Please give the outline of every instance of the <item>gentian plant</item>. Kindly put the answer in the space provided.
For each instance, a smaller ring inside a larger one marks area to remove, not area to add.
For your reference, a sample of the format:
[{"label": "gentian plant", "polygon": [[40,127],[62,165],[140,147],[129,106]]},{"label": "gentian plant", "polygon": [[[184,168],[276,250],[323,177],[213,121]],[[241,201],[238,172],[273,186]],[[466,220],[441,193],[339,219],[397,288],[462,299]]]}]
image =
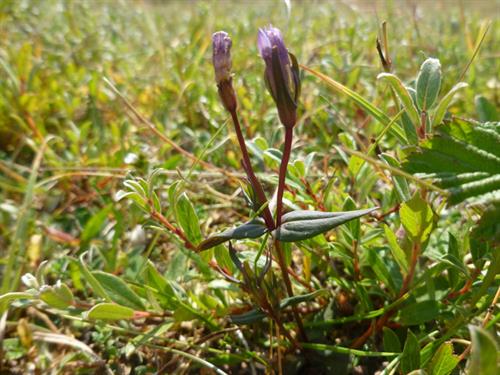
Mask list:
[{"label": "gentian plant", "polygon": [[[231,73],[232,62],[230,53],[232,42],[226,31],[218,31],[213,36],[213,63],[218,90],[222,103],[231,116],[241,152],[242,158],[241,163],[246,173],[248,185],[247,189],[250,206],[254,212],[253,219],[241,225],[212,236],[200,243],[199,250],[206,250],[222,243],[229,241],[228,247],[234,262],[243,275],[242,285],[252,296],[261,311],[274,319],[283,332],[297,348],[301,344],[284,327],[279,313],[280,305],[270,300],[270,285],[265,285],[265,274],[270,268],[273,257],[268,251],[266,265],[257,276],[257,269],[252,270],[249,264],[240,262],[231,241],[265,236],[264,249],[269,234],[273,240],[275,257],[280,268],[286,290],[292,309],[300,340],[306,342],[307,336],[296,305],[302,299],[295,299],[284,250],[282,243],[291,243],[308,239],[328,231],[342,224],[372,212],[375,208],[342,212],[333,212],[296,210],[284,213],[283,196],[286,185],[286,178],[293,142],[293,130],[297,123],[297,114],[300,92],[300,79],[298,62],[295,56],[289,52],[279,29],[269,26],[258,31],[258,48],[265,63],[264,81],[276,105],[279,119],[284,128],[284,148],[281,158],[277,188],[272,203],[267,199],[263,186],[255,174],[245,142],[238,115],[238,108],[236,95],[233,85]],[[232,318],[236,321],[248,318],[248,316]],[[273,213],[269,207],[276,207]]]}]

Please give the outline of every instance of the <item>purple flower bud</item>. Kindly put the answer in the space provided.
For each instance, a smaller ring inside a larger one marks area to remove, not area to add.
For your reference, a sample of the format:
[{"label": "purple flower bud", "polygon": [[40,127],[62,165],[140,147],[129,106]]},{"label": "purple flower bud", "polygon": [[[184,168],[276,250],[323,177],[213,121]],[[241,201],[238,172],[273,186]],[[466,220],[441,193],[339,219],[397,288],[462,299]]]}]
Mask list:
[{"label": "purple flower bud", "polygon": [[280,120],[285,127],[293,127],[296,122],[296,115],[297,103],[300,91],[300,84],[298,66],[297,62],[294,56],[288,52],[279,29],[270,26],[263,29],[259,29],[258,36],[258,46],[260,53],[266,64],[265,77],[266,84],[277,106]]},{"label": "purple flower bud", "polygon": [[230,51],[232,42],[227,32],[221,31],[215,32],[212,37],[213,45],[213,63],[217,85],[223,81],[231,79],[231,67],[232,65]]},{"label": "purple flower bud", "polygon": [[218,31],[212,35],[213,47],[213,64],[215,73],[215,77],[218,89],[219,95],[224,106],[227,110],[231,112],[236,110],[237,104],[236,95],[232,86],[231,69],[232,64],[231,59],[230,50],[232,42],[228,34],[223,31]]}]

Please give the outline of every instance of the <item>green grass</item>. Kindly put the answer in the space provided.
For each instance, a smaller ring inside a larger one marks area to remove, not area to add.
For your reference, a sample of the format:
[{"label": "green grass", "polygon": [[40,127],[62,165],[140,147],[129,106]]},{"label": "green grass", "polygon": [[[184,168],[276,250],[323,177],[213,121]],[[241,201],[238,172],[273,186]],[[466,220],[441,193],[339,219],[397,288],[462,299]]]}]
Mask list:
[{"label": "green grass", "polygon": [[[419,368],[438,375],[437,365],[456,363],[455,372],[488,367],[492,360],[479,354],[495,352],[494,334],[498,335],[499,235],[498,153],[494,146],[498,138],[499,1],[425,3],[415,8],[408,2],[358,2],[291,1],[290,11],[283,1],[240,2],[220,1],[6,1],[0,3],[0,264],[1,284],[0,310],[6,319],[0,322],[0,372],[25,373],[33,365],[39,372],[72,373],[119,372],[131,367],[135,373],[198,373],[202,367],[216,373],[359,373],[370,374],[385,368],[387,374]],[[234,129],[218,97],[211,60],[211,33],[223,29],[232,35],[233,80],[239,101],[239,113],[255,169],[270,197],[277,183],[283,136],[275,105],[263,82],[264,63],[257,52],[257,29],[271,23],[282,30],[287,46],[301,64],[302,91],[285,196],[286,209],[341,211],[379,207],[377,212],[316,237],[285,246],[295,297],[288,297],[279,268],[274,263],[263,279],[263,291],[281,316],[282,326],[261,311],[251,292],[214,271],[215,263],[239,282],[264,269],[266,244],[255,238],[234,242],[243,271],[224,245],[198,253],[188,246],[252,217],[240,191],[244,176]],[[405,85],[413,87],[421,65],[429,56],[440,60],[442,77],[439,100],[460,81],[468,83],[456,95],[431,141],[408,142],[401,111],[412,99],[394,100],[401,93],[376,77],[384,71],[375,45],[386,19],[392,71]],[[447,166],[464,159],[453,147],[439,148],[442,134],[449,134],[477,152],[475,164],[488,158],[487,175],[465,175],[467,168]],[[444,179],[465,183],[485,179],[495,184],[470,188],[474,199],[447,205],[446,197],[460,195]],[[295,305],[302,316],[310,341],[296,354],[287,335],[296,336]],[[91,308],[109,300],[122,306],[113,320],[94,319]],[[488,136],[482,140],[459,132],[470,127]],[[236,325],[229,317],[245,313],[246,324]],[[415,221],[421,220],[416,238],[408,235]],[[35,274],[29,283],[20,276]],[[69,290],[55,286],[59,279]],[[415,168],[419,159],[429,164]],[[415,274],[404,284],[411,268]],[[128,198],[116,199],[127,190]]]}]

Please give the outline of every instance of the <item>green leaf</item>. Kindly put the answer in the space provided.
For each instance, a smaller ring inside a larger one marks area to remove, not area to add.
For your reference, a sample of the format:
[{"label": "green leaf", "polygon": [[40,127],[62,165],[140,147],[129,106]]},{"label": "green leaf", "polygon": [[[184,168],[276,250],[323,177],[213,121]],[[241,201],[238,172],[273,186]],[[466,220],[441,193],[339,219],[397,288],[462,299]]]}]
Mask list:
[{"label": "green leaf", "polygon": [[[400,202],[408,201],[411,197],[409,186],[407,180],[403,177],[395,174],[391,174],[391,178],[394,184],[394,186],[398,195]],[[383,152],[380,156],[387,164],[393,167],[400,168],[400,164],[398,160],[392,156]]]},{"label": "green leaf", "polygon": [[411,330],[408,330],[407,337],[401,358],[401,370],[406,374],[412,371],[420,368],[420,349],[419,344],[417,339]]},{"label": "green leaf", "polygon": [[293,211],[283,215],[281,226],[273,232],[275,236],[279,241],[288,242],[293,242],[315,237],[351,220],[356,219],[377,209],[377,207],[368,209],[343,212],[326,212],[301,210]]},{"label": "green leaf", "polygon": [[102,303],[95,306],[85,313],[85,317],[88,319],[97,320],[121,320],[132,319],[134,315],[134,310],[128,307],[122,306],[112,303]]},{"label": "green leaf", "polygon": [[393,232],[388,226],[384,224],[383,226],[385,235],[389,245],[392,254],[395,260],[398,264],[401,270],[404,275],[408,273],[408,260],[406,255],[403,249],[398,244],[396,236]]},{"label": "green leaf", "polygon": [[441,345],[436,352],[428,366],[428,371],[430,375],[449,375],[457,365],[460,361],[459,357],[453,354],[453,346],[450,342],[446,342]]},{"label": "green leaf", "polygon": [[433,228],[433,222],[434,214],[430,206],[422,199],[417,192],[412,199],[402,204],[399,211],[402,224],[411,238],[415,241],[421,242],[425,242]]},{"label": "green leaf", "polygon": [[[348,222],[345,226],[349,228],[350,234],[353,240],[355,240],[359,242],[360,236],[360,223],[359,219],[355,219]],[[344,202],[342,209],[346,211],[352,210],[356,210],[356,205],[353,199],[349,196],[348,196]]]},{"label": "green leaf", "polygon": [[0,306],[6,306],[12,302],[12,301],[20,299],[34,299],[35,297],[32,293],[22,292],[9,292],[11,293],[7,293],[0,296]]},{"label": "green leaf", "polygon": [[464,122],[456,122],[447,126],[440,126],[438,132],[429,140],[422,143],[420,149],[416,152],[409,154],[403,166],[405,170],[411,173],[419,173],[422,178],[431,179],[436,185],[446,188],[450,193],[449,204],[457,204],[467,199],[481,200],[485,198],[489,200],[495,200],[496,191],[500,190],[500,142],[500,123],[472,124]]},{"label": "green leaf", "polygon": [[500,121],[500,117],[498,113],[497,108],[485,97],[481,95],[475,96],[475,104],[476,110],[478,114],[479,121],[484,122],[490,122]]},{"label": "green leaf", "polygon": [[500,374],[499,359],[499,349],[495,340],[490,334],[489,332],[482,328],[470,325],[469,328],[472,344],[471,351],[471,355],[468,367],[468,374]]},{"label": "green leaf", "polygon": [[468,84],[463,82],[459,82],[443,97],[437,106],[432,119],[432,123],[433,127],[440,125],[443,120],[447,110],[453,98],[458,91],[468,86]]},{"label": "green leaf", "polygon": [[439,314],[439,305],[437,301],[432,300],[423,301],[411,304],[403,308],[399,312],[399,319],[401,323],[405,326],[418,325],[435,319]]},{"label": "green leaf", "polygon": [[391,329],[387,327],[383,327],[383,345],[384,351],[389,352],[393,352],[397,353],[401,352],[401,344],[399,339],[395,332]]},{"label": "green leaf", "polygon": [[438,59],[432,58],[428,58],[422,65],[416,82],[417,104],[421,111],[428,111],[434,103],[439,93],[441,82],[441,65]]},{"label": "green leaf", "polygon": [[190,242],[196,245],[202,240],[202,236],[199,223],[199,220],[194,208],[185,192],[178,197],[175,208],[176,217],[177,221],[185,233]]},{"label": "green leaf", "polygon": [[391,291],[395,291],[396,289],[395,283],[384,260],[381,256],[376,250],[375,248],[370,248],[366,250],[365,254],[367,262],[370,266],[373,271],[376,275],[378,280],[385,284]]},{"label": "green leaf", "polygon": [[65,309],[73,304],[74,300],[73,294],[67,285],[62,283],[59,281],[55,286],[51,286],[45,285],[40,288],[39,298],[47,304],[53,307],[61,309]]},{"label": "green leaf", "polygon": [[385,81],[391,85],[391,86],[397,94],[403,105],[414,126],[417,127],[420,122],[420,117],[418,112],[414,104],[411,96],[407,88],[403,84],[398,77],[392,74],[388,73],[382,73],[377,76],[377,79]]},{"label": "green leaf", "polygon": [[198,245],[198,250],[206,250],[218,245],[222,243],[233,239],[236,240],[240,239],[257,238],[261,236],[267,232],[267,228],[262,219],[256,218],[237,227],[232,228],[218,234],[214,235],[203,241]]},{"label": "green leaf", "polygon": [[121,305],[127,306],[134,309],[141,310],[145,309],[145,306],[140,298],[123,280],[116,276],[111,274],[100,271],[93,271],[92,274],[104,288],[108,296],[115,302]]},{"label": "green leaf", "polygon": [[86,252],[80,256],[78,264],[79,268],[85,279],[90,285],[94,293],[95,293],[100,297],[104,299],[109,302],[112,301],[106,292],[103,287],[99,282],[92,274],[87,267],[83,259]]}]

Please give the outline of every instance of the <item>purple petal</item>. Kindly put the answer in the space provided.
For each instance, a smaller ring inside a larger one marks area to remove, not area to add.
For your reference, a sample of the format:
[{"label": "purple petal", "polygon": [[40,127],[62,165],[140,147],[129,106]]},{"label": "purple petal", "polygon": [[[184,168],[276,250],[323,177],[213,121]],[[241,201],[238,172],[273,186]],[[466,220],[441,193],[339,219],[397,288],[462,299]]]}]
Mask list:
[{"label": "purple petal", "polygon": [[217,84],[224,80],[228,80],[230,78],[231,66],[232,65],[230,51],[232,42],[227,32],[221,31],[215,32],[212,37],[213,47],[213,63]]},{"label": "purple petal", "polygon": [[272,47],[271,42],[267,35],[265,30],[263,29],[259,29],[258,34],[258,48],[261,55],[264,60],[267,60],[271,58],[272,51]]}]

